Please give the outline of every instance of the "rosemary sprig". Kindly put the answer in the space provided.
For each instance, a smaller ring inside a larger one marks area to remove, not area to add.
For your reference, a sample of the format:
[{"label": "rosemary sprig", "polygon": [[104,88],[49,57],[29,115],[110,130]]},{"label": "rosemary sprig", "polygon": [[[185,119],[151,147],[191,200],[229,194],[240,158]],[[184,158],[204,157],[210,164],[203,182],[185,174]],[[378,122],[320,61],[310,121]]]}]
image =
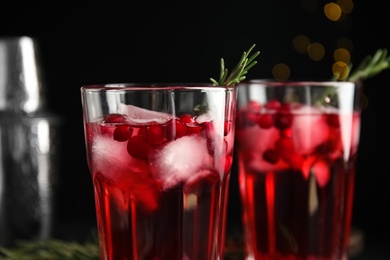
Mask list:
[{"label": "rosemary sprig", "polygon": [[[367,79],[372,77],[376,75],[385,70],[390,68],[390,56],[388,56],[388,50],[386,49],[378,49],[374,55],[374,56],[369,55],[364,58],[355,71],[354,71],[345,79],[348,81],[359,81]],[[351,67],[352,69],[352,64]]]},{"label": "rosemary sprig", "polygon": [[246,78],[245,74],[246,75],[250,69],[258,62],[254,60],[260,53],[259,51],[256,52],[249,57],[250,52],[254,49],[255,45],[254,43],[247,52],[244,52],[238,64],[234,68],[230,75],[228,70],[225,66],[224,60],[225,59],[221,58],[220,63],[220,73],[218,81],[213,78],[210,79],[214,86],[229,86],[238,83]]},{"label": "rosemary sprig", "polygon": [[13,248],[0,247],[0,260],[21,260],[19,259],[28,260],[99,260],[99,252],[97,243],[91,242],[83,244],[76,242],[71,242],[54,239],[44,241],[19,241]]},{"label": "rosemary sprig", "polygon": [[[375,56],[368,55],[364,58],[355,71],[352,70],[352,64],[349,65],[351,69],[350,70],[351,73],[341,81],[348,81],[355,82],[362,81],[366,79],[370,78],[378,74],[387,69],[390,69],[390,56],[388,56],[388,49],[378,49],[374,55]],[[327,89],[329,90],[324,91],[317,103],[321,105],[329,103],[332,99],[337,98],[332,88]],[[335,74],[332,80],[337,81],[339,75]]]}]

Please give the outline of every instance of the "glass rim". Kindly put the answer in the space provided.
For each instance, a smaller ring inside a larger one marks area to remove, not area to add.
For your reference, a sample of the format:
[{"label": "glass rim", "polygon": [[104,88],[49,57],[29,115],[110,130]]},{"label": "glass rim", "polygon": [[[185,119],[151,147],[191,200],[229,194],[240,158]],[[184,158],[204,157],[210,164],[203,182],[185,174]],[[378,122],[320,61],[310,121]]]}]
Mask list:
[{"label": "glass rim", "polygon": [[281,86],[279,87],[294,86],[323,86],[327,87],[344,86],[348,85],[349,86],[357,86],[362,85],[360,81],[343,81],[321,80],[294,80],[280,81],[269,79],[253,79],[247,81],[241,82],[237,84],[238,87],[241,86],[257,85],[265,87],[268,86],[276,87]]},{"label": "glass rim", "polygon": [[210,89],[221,90],[232,89],[236,87],[234,85],[230,86],[214,86],[213,83],[197,82],[184,83],[176,82],[161,83],[157,82],[151,82],[149,83],[112,83],[92,84],[88,84],[82,85],[80,89],[82,90],[186,90],[184,89],[193,90]]}]

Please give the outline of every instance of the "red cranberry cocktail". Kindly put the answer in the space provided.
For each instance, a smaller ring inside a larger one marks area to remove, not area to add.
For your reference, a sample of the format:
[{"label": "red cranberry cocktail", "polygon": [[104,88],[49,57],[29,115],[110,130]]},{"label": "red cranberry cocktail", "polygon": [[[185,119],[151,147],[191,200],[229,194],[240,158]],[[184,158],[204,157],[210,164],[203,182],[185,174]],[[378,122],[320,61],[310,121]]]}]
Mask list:
[{"label": "red cranberry cocktail", "polygon": [[280,82],[255,81],[239,84],[238,89],[238,105],[236,131],[240,191],[242,200],[244,229],[248,259],[330,259],[335,260],[347,259],[347,255],[351,222],[355,170],[360,124],[360,86],[351,82]]},{"label": "red cranberry cocktail", "polygon": [[101,259],[157,259],[161,260],[206,259],[223,259],[226,211],[230,171],[232,163],[236,96],[236,88],[219,87],[196,85],[139,86],[135,85],[106,85],[104,86],[82,86],[82,97],[87,155],[94,187]]}]

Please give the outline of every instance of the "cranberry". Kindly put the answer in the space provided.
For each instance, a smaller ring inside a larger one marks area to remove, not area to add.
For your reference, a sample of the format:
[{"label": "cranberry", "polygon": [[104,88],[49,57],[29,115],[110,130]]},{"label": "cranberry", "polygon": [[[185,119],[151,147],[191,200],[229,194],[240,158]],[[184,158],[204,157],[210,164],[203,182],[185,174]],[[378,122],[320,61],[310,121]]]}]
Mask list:
[{"label": "cranberry", "polygon": [[275,127],[280,130],[284,130],[292,126],[293,117],[291,113],[291,109],[290,105],[286,103],[281,106],[280,107],[277,111],[274,118],[275,122]]},{"label": "cranberry", "polygon": [[247,111],[250,112],[257,113],[255,112],[260,112],[261,108],[261,106],[259,102],[253,100],[249,100],[251,101],[248,101],[247,106]]},{"label": "cranberry", "polygon": [[113,133],[113,136],[114,140],[121,142],[127,141],[130,137],[132,133],[132,128],[131,128],[127,125],[120,125],[116,127]]},{"label": "cranberry", "polygon": [[274,124],[274,119],[272,115],[268,114],[261,114],[258,119],[258,124],[261,128],[266,129],[271,128]]},{"label": "cranberry", "polygon": [[180,116],[180,121],[184,124],[192,124],[196,122],[194,118],[190,115],[188,114],[184,114]]},{"label": "cranberry", "polygon": [[135,135],[137,136],[132,136],[128,141],[127,146],[127,150],[130,155],[135,158],[140,159],[146,160],[148,157],[149,152],[150,148],[150,144],[149,143],[145,141],[145,137],[140,135]]},{"label": "cranberry", "polygon": [[278,154],[275,150],[271,149],[267,149],[263,154],[263,159],[269,163],[274,164],[276,164],[277,163],[279,159],[279,155]]},{"label": "cranberry", "polygon": [[152,124],[147,128],[146,135],[146,140],[147,140],[152,144],[159,144],[165,141],[165,133],[162,125],[156,124]]},{"label": "cranberry", "polygon": [[281,102],[277,100],[270,100],[264,105],[265,107],[266,108],[271,110],[275,110],[280,108],[281,106]]}]

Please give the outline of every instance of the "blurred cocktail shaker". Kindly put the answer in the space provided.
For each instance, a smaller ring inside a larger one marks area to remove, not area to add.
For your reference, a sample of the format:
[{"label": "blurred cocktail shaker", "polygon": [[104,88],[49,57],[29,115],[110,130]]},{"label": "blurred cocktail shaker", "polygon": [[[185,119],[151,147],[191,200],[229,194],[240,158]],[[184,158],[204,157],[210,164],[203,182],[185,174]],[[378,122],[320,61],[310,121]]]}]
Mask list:
[{"label": "blurred cocktail shaker", "polygon": [[0,246],[10,246],[19,240],[44,240],[51,237],[55,216],[56,187],[59,173],[60,134],[61,118],[47,108],[45,88],[41,78],[41,69],[39,59],[39,49],[35,40],[27,36],[0,38]]}]

